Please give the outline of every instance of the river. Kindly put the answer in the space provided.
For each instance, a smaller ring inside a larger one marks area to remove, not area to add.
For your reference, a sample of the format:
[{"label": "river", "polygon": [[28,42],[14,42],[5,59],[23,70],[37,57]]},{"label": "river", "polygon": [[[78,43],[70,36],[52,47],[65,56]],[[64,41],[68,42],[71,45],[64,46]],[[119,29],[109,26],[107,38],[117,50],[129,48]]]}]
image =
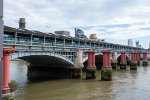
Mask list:
[{"label": "river", "polygon": [[36,82],[32,83],[27,81],[26,72],[27,74],[27,67],[25,66],[25,62],[21,61],[11,61],[11,65],[10,78],[12,80],[16,80],[20,83],[20,87],[17,92],[16,90],[15,96],[16,94],[16,100],[150,100],[150,66],[145,67],[141,66],[138,67],[138,70],[131,70],[130,71],[129,66],[127,70],[122,70],[116,69],[118,70],[113,70],[113,80],[111,81],[100,81],[100,72],[99,70],[96,74],[97,78],[94,80],[85,80],[85,73],[83,73],[83,75],[82,79],[62,79],[52,80],[40,82]]}]

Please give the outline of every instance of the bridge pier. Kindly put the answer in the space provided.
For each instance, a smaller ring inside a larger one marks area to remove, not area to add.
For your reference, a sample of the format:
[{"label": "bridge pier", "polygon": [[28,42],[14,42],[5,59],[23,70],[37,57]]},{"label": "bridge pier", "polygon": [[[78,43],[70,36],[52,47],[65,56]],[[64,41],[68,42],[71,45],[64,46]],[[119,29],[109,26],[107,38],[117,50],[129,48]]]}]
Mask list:
[{"label": "bridge pier", "polygon": [[82,51],[80,50],[79,49],[76,53],[75,61],[75,65],[73,69],[72,70],[71,75],[72,73],[71,77],[74,78],[82,78],[82,68],[84,67],[82,59]]},{"label": "bridge pier", "polygon": [[140,54],[138,52],[136,55],[137,63],[137,65],[140,65]]},{"label": "bridge pier", "polygon": [[86,68],[86,79],[95,79],[96,78],[95,74],[96,72],[95,59],[95,52],[93,51],[89,51],[88,54],[88,64]]},{"label": "bridge pier", "polygon": [[113,56],[112,59],[113,57],[112,61],[111,66],[112,64],[112,69],[116,69],[117,67],[117,52],[113,52]]},{"label": "bridge pier", "polygon": [[110,81],[112,80],[112,70],[110,56],[111,52],[107,50],[106,51],[102,51],[103,55],[103,65],[101,71],[101,80]]},{"label": "bridge pier", "polygon": [[147,56],[147,52],[144,52],[143,55],[143,63],[142,61],[143,66],[148,66],[148,61]]},{"label": "bridge pier", "polygon": [[120,65],[120,69],[126,69],[127,65],[126,58],[126,53],[125,52],[121,52],[121,60]]},{"label": "bridge pier", "polygon": [[137,70],[137,53],[136,52],[132,52],[131,55],[131,56],[130,69],[133,70]]},{"label": "bridge pier", "polygon": [[3,90],[2,90],[4,94],[10,92],[10,89],[8,83],[9,85],[10,77],[10,53],[16,52],[14,51],[17,49],[13,48],[3,48]]}]

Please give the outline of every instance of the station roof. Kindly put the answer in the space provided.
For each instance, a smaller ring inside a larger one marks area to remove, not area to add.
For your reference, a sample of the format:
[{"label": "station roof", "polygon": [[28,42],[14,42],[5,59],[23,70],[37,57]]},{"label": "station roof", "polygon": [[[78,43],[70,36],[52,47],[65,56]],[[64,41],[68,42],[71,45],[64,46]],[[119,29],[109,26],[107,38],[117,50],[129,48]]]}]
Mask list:
[{"label": "station roof", "polygon": [[[44,37],[45,35],[45,37],[56,38],[70,40],[78,41],[85,42],[97,43],[97,44],[101,43],[99,44],[106,44],[115,46],[119,46],[130,47],[130,46],[118,44],[116,44],[105,42],[101,42],[93,40],[87,39],[78,38],[74,37],[61,35],[57,35],[52,33],[46,33],[38,31],[31,30],[25,29],[15,28],[8,26],[4,26],[4,31],[7,32],[15,33],[15,32],[23,34],[29,34],[33,35],[42,36]],[[137,47],[133,47],[131,48],[135,48]]]}]

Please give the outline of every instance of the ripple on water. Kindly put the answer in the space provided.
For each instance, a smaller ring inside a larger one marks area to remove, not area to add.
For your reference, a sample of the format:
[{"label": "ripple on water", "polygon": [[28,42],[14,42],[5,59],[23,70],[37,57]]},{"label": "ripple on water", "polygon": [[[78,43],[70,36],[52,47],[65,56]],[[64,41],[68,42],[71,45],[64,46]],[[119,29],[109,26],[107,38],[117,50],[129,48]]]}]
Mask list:
[{"label": "ripple on water", "polygon": [[97,75],[97,79],[95,80],[84,80],[85,78],[85,73],[83,73],[83,80],[77,79],[67,79],[55,80],[47,81],[36,83],[27,83],[26,75],[27,67],[22,62],[16,63],[18,62],[15,62],[11,63],[11,79],[15,79],[19,81],[20,83],[24,83],[25,88],[21,90],[19,97],[17,94],[17,99],[15,100],[150,100],[150,87],[149,89],[150,83],[150,66],[145,67],[139,66],[137,71],[130,71],[129,66],[127,70],[114,70],[113,73],[113,80],[111,81],[100,81],[100,73],[98,70]]}]

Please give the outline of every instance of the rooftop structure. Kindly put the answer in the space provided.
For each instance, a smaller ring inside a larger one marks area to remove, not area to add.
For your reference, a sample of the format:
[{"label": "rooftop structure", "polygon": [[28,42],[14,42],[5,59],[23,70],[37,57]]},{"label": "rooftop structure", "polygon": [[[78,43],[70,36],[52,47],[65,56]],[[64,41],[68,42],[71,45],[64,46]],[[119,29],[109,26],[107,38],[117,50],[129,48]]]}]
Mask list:
[{"label": "rooftop structure", "polygon": [[19,23],[19,28],[21,29],[25,29],[26,27],[26,23],[25,18],[20,18]]},{"label": "rooftop structure", "polygon": [[58,35],[70,36],[70,32],[68,31],[56,31],[54,32],[57,36]]}]

